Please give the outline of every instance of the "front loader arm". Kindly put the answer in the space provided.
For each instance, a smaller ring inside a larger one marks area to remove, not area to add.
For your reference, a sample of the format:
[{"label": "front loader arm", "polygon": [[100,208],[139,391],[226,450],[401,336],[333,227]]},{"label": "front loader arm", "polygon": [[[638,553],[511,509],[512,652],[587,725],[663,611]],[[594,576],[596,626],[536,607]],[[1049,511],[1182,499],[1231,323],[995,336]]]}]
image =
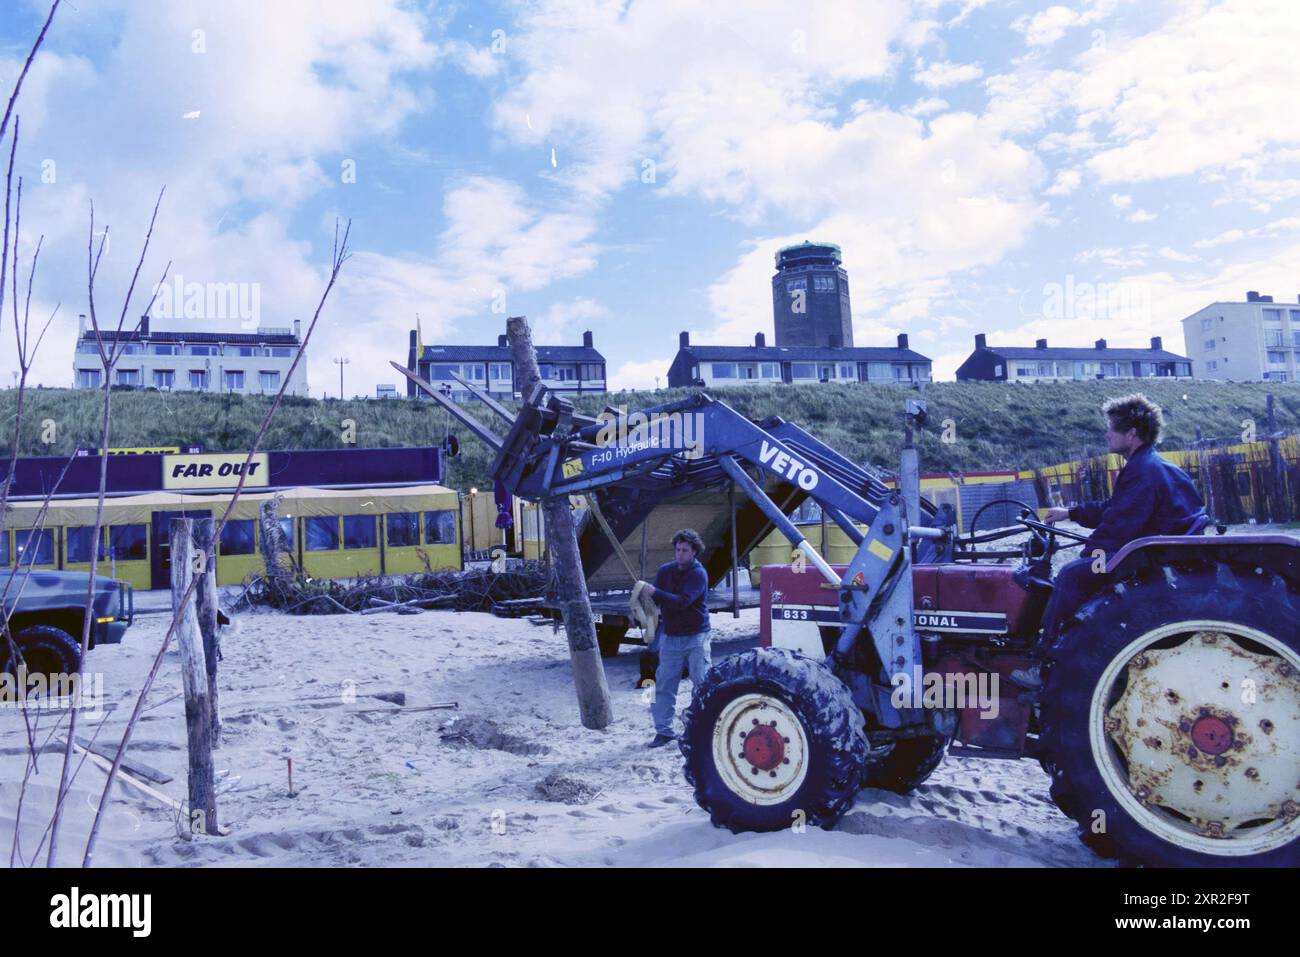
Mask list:
[{"label": "front loader arm", "polygon": [[[913,627],[908,525],[900,494],[795,427],[772,421],[770,430],[752,422],[723,403],[700,395],[645,413],[646,428],[625,430],[626,441],[584,448],[567,458],[552,444],[544,467],[534,472],[539,487],[549,486],[550,494],[576,494],[619,483],[629,471],[675,457],[713,461],[731,479],[840,594],[841,617],[846,623],[832,659],[863,707],[870,709],[887,728],[917,721],[918,717],[890,705],[891,676],[902,672],[911,678],[920,661],[920,644]],[[853,530],[858,549],[843,582],[783,512],[768,497],[746,469],[765,470],[804,491],[844,528]],[[863,655],[856,642],[864,628],[870,636],[876,659]],[[689,436],[698,439],[689,449],[675,439]],[[586,428],[582,439],[600,440],[599,433]],[[690,423],[672,418],[684,414],[696,417]],[[854,521],[868,526],[865,534],[857,532]],[[609,432],[620,436],[616,419]]]},{"label": "front loader arm", "polygon": [[[597,419],[576,415],[570,402],[538,385],[524,403],[498,448],[492,474],[510,493],[532,501],[634,487],[665,490],[734,483],[826,580],[824,587],[838,590],[844,627],[830,664],[852,691],[856,702],[887,728],[922,723],[926,718],[910,709],[895,709],[889,700],[893,677],[901,673],[911,678],[920,667],[920,644],[913,627],[909,545],[912,538],[944,536],[944,530],[911,526],[900,493],[794,425],[774,417],[758,424],[704,393],[630,414],[604,414]],[[816,501],[858,546],[843,581],[786,516],[751,474],[767,473]],[[871,642],[857,641],[864,628]]]},{"label": "front loader arm", "polygon": [[[578,442],[589,446],[570,456],[560,455],[561,468],[558,476],[543,468],[526,473],[517,493],[523,496],[576,494],[616,482],[627,471],[644,462],[678,456],[692,461],[729,456],[752,467],[763,469],[796,486],[822,504],[866,525],[874,523],[879,508],[865,495],[853,490],[822,468],[815,467],[808,457],[724,404],[700,394],[688,400],[644,412],[645,424],[625,430],[626,442],[602,446],[592,441],[601,437],[600,430],[584,429]],[[873,479],[872,493],[879,501],[891,494],[883,484]],[[618,437],[620,420],[611,421],[605,433]],[[546,451],[562,446],[562,440],[553,438]]]}]

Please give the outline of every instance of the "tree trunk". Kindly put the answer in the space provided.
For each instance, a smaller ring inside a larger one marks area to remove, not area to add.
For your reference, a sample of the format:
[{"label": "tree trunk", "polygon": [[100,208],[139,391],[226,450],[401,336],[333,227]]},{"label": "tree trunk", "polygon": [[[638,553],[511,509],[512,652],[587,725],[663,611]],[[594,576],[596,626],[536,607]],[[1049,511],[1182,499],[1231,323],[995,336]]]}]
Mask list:
[{"label": "tree trunk", "polygon": [[[208,695],[208,678],[203,642],[194,600],[186,603],[177,631],[184,689],[188,752],[189,830],[193,833],[219,834],[217,816],[212,749],[212,723],[211,702]],[[195,569],[192,520],[180,518],[170,521],[171,582],[173,615],[186,595]]]},{"label": "tree trunk", "polygon": [[214,520],[209,517],[192,520],[193,548],[206,556],[202,570],[203,579],[195,589],[196,612],[202,639],[208,683],[208,696],[210,705],[213,748],[219,747],[221,739],[221,725],[217,676],[219,652],[217,615],[218,603],[215,570]]},{"label": "tree trunk", "polygon": [[[554,565],[559,603],[568,641],[581,721],[584,727],[601,730],[609,725],[613,718],[608,688],[596,638],[589,597],[570,508],[567,495],[543,501],[547,547]],[[541,378],[528,324],[523,317],[513,317],[507,320],[507,330],[517,382],[524,402]]]}]

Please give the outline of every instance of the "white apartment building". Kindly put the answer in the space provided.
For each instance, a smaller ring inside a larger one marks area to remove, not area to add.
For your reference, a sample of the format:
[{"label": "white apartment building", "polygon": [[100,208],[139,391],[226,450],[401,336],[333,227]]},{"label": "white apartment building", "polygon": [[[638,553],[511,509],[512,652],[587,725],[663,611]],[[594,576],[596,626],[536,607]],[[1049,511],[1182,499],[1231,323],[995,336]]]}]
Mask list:
[{"label": "white apartment building", "polygon": [[931,362],[929,358],[910,349],[907,334],[899,334],[896,347],[847,347],[829,344],[821,347],[793,346],[766,346],[764,333],[757,333],[752,346],[703,346],[690,344],[689,331],[679,333],[679,350],[667,373],[667,386],[705,388],[787,384],[868,383],[913,383],[931,381]]},{"label": "white apartment building", "polygon": [[[453,373],[498,398],[513,398],[516,393],[516,379],[508,337],[500,334],[496,345],[424,345],[421,330],[410,330],[407,367],[454,401],[473,401],[472,393],[453,377]],[[606,363],[603,355],[594,348],[593,332],[585,331],[582,346],[534,346],[543,384],[553,392],[578,394],[607,392]],[[428,397],[411,382],[407,383],[407,395]]]},{"label": "white apartment building", "polygon": [[1196,376],[1204,378],[1237,381],[1296,381],[1300,366],[1300,296],[1295,303],[1275,303],[1272,297],[1249,291],[1244,302],[1214,302],[1182,320],[1187,354],[1193,360]]},{"label": "white apartment building", "polygon": [[[300,344],[300,321],[294,320],[293,329],[262,327],[253,332],[151,331],[147,315],[136,331],[121,333],[121,354],[114,367],[112,385],[166,391],[198,391],[222,394],[276,394],[287,376]],[[103,370],[93,331],[82,314],[74,359],[74,387],[88,389],[102,388]],[[305,355],[294,370],[286,395],[307,395],[306,361]],[[119,341],[114,331],[100,330],[106,347]]]},{"label": "white apartment building", "polygon": [[1049,347],[1046,339],[1037,339],[1034,347],[1008,347],[987,345],[986,333],[975,334],[975,349],[956,371],[956,381],[1052,382],[1120,378],[1191,377],[1193,373],[1191,360],[1163,349],[1162,337],[1150,337],[1150,348],[1111,347],[1104,338],[1096,340],[1093,347]]}]

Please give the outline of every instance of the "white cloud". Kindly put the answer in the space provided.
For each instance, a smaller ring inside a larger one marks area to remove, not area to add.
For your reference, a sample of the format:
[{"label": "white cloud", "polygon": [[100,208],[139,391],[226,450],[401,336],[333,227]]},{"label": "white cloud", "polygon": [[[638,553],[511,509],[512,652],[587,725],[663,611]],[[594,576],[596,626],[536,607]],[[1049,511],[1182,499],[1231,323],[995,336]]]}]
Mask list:
[{"label": "white cloud", "polygon": [[947,351],[931,356],[931,374],[933,379],[939,381],[951,381],[955,379],[957,370],[975,348],[972,340],[970,348],[963,351]]},{"label": "white cloud", "polygon": [[1012,22],[1012,28],[1024,34],[1028,45],[1042,47],[1052,46],[1071,29],[1097,22],[1109,15],[1117,4],[1119,0],[1088,0],[1080,10],[1060,5],[1054,5],[1033,15],[1023,16]]},{"label": "white cloud", "polygon": [[1105,289],[1107,296],[1126,308],[1111,314],[1082,315],[1075,312],[1066,324],[1059,318],[1043,317],[1037,292],[1023,296],[1024,320],[997,332],[997,342],[1021,344],[1044,336],[1054,344],[1082,345],[1104,337],[1112,347],[1146,347],[1150,336],[1162,336],[1166,350],[1186,354],[1181,320],[1214,301],[1240,301],[1246,289],[1287,290],[1295,288],[1294,262],[1300,261],[1300,244],[1276,249],[1273,254],[1262,260],[1255,256],[1216,266],[1215,270],[1198,275],[1184,271],[1176,276],[1164,271],[1125,274]]},{"label": "white cloud", "polygon": [[509,289],[529,291],[539,289],[555,280],[583,274],[595,266],[596,247],[588,241],[597,227],[593,218],[581,212],[545,211],[530,205],[524,191],[514,183],[490,177],[472,177],[447,193],[444,210],[449,223],[439,239],[443,252],[438,260],[454,273],[469,274],[490,270]]},{"label": "white cloud", "polygon": [[1300,229],[1300,217],[1288,217],[1272,221],[1262,226],[1246,230],[1239,228],[1230,229],[1215,236],[1194,242],[1193,247],[1205,249],[1238,242],[1248,238],[1257,239],[1261,238],[1270,239],[1283,238]]},{"label": "white cloud", "polygon": [[1062,169],[1058,172],[1052,185],[1045,191],[1045,195],[1053,196],[1070,194],[1081,184],[1082,176],[1078,169]]},{"label": "white cloud", "polygon": [[[290,226],[303,201],[341,183],[341,161],[361,144],[389,136],[432,101],[427,91],[412,84],[410,74],[431,68],[440,57],[424,17],[394,0],[358,5],[228,0],[217,13],[198,0],[146,5],[110,0],[60,21],[23,87],[21,157],[34,168],[48,157],[57,173],[52,183],[30,175],[22,222],[46,234],[38,297],[65,302],[59,325],[43,346],[35,377],[49,385],[67,385],[76,313],[85,311],[85,241],[88,201],[95,199],[96,225],[111,225],[113,241],[100,271],[98,308],[116,315],[158,190],[167,185],[149,257],[129,312],[133,323],[166,259],[189,281],[257,283],[264,325],[284,326],[309,317],[322,288],[332,234],[295,235]],[[332,308],[313,340],[309,378],[314,389],[331,378],[330,354],[344,354],[361,325],[387,305],[372,301],[340,323]],[[95,61],[55,52],[84,38],[96,47]],[[0,60],[0,87],[8,90],[19,64]],[[350,279],[367,260],[361,255],[343,270]],[[364,248],[363,227],[354,229],[354,243]]]},{"label": "white cloud", "polygon": [[[555,302],[543,313],[536,317],[530,317],[530,326],[535,344],[576,345],[581,343],[581,332],[590,331],[591,326],[607,320],[611,313],[605,306],[588,297],[578,297],[571,300]],[[596,338],[596,348],[601,348],[600,340]]]},{"label": "white cloud", "polygon": [[948,102],[940,98],[928,97],[919,100],[904,109],[907,115],[919,117],[947,110],[949,106]]},{"label": "white cloud", "polygon": [[475,47],[462,40],[455,40],[444,44],[441,48],[442,52],[468,74],[480,79],[495,77],[501,72],[504,59],[504,48],[500,53],[494,52],[491,46],[484,48]]},{"label": "white cloud", "polygon": [[[1115,4],[1059,5],[1016,21],[1031,49],[1010,71],[984,78],[985,112],[957,111],[936,95],[892,108],[881,84],[910,79],[936,90],[983,78],[983,65],[953,62],[937,22],[959,23],[985,2],[812,3],[794,16],[777,0],[739,6],[612,0],[541,0],[525,7],[503,53],[440,38],[428,15],[399,0],[327,10],[302,0],[271,6],[232,0],[219,20],[194,0],[150,11],[112,0],[92,15],[121,21],[117,44],[92,61],[60,50],[41,57],[24,102],[24,140],[33,161],[52,155],[60,165],[58,188],[31,190],[27,221],[42,223],[53,247],[82,248],[86,201],[93,194],[119,240],[104,285],[118,289],[159,183],[169,183],[155,248],[189,278],[261,282],[274,325],[305,315],[319,291],[329,236],[294,233],[303,202],[339,187],[338,163],[372,140],[390,140],[414,116],[440,108],[428,74],[446,63],[488,83],[495,148],[529,152],[545,202],[529,194],[521,177],[465,176],[449,185],[429,248],[391,256],[360,246],[311,358],[314,387],[331,382],[330,356],[345,350],[378,362],[421,312],[427,335],[486,341],[501,329],[496,293],[531,306],[539,341],[575,341],[580,328],[611,325],[611,311],[586,295],[539,301],[534,294],[596,268],[599,217],[612,195],[654,161],[653,195],[695,201],[696,207],[754,225],[731,265],[711,286],[699,341],[744,341],[770,324],[771,253],[782,243],[810,238],[839,242],[850,274],[858,342],[887,343],[898,330],[939,342],[974,314],[960,303],[958,282],[1006,260],[1048,216],[1042,197],[1070,196],[1088,179],[1111,187],[1116,221],[1151,222],[1132,183],[1182,175],[1262,212],[1300,196],[1300,134],[1286,120],[1300,75],[1293,53],[1300,29],[1279,0],[1238,0],[1186,6],[1155,30],[1129,38],[1116,32],[1069,61],[1044,49],[1083,25],[1096,24]],[[1117,235],[1114,248],[1080,253],[1079,261],[1120,271],[1200,261],[1154,239],[1149,249]],[[1298,222],[1279,209],[1267,225],[1194,243],[1202,250],[1249,238],[1290,238]],[[76,288],[76,254],[40,296]],[[635,359],[627,373],[652,386],[639,364],[665,373],[668,361]],[[207,54],[189,53],[193,25],[207,28]],[[354,240],[364,245],[384,224],[359,223]],[[56,382],[67,382],[66,348],[55,351]],[[133,105],[97,115],[95,102]],[[17,67],[0,60],[0,82]]]},{"label": "white cloud", "polygon": [[916,20],[906,26],[902,33],[900,40],[908,48],[917,49],[932,41],[944,26],[935,20]]},{"label": "white cloud", "polygon": [[984,118],[994,127],[1012,136],[1037,132],[1069,106],[1071,94],[1078,80],[1072,71],[1064,69],[1048,70],[1036,67],[1025,67],[1015,71],[991,76],[983,83],[989,99]]},{"label": "white cloud", "polygon": [[1195,248],[1204,249],[1211,248],[1228,243],[1236,242],[1246,237],[1245,231],[1238,229],[1231,229],[1211,238],[1196,241],[1192,244]]},{"label": "white cloud", "polygon": [[[350,342],[361,337],[387,349],[389,358],[395,358],[392,342],[405,342],[406,331],[413,328],[416,312],[421,315],[424,341],[491,342],[504,330],[505,316],[519,313],[513,305],[516,294],[542,289],[553,281],[586,273],[595,266],[596,247],[588,241],[596,226],[590,218],[573,213],[544,211],[528,201],[520,187],[499,179],[473,176],[446,194],[443,211],[448,221],[431,255],[399,257],[360,252],[345,269],[338,312],[348,317],[344,333]],[[571,344],[582,341],[573,328],[579,323],[594,324],[608,316],[608,310],[587,296],[556,304],[530,321],[537,344]]]},{"label": "white cloud", "polygon": [[[901,0],[869,4],[809,3],[793,18],[780,0],[759,0],[742,6],[574,0],[567,2],[542,2],[525,10],[508,47],[518,66],[518,79],[494,105],[494,125],[518,144],[556,145],[575,160],[552,175],[581,195],[598,199],[633,179],[645,157],[657,162],[661,179],[708,183],[713,191],[727,198],[739,190],[706,168],[719,160],[729,172],[744,163],[765,144],[781,141],[829,118],[820,96],[852,81],[885,76],[894,61],[890,45],[902,38],[910,22],[908,5]],[[789,29],[771,29],[777,23],[790,23]]]},{"label": "white cloud", "polygon": [[673,356],[643,360],[637,360],[625,362],[609,373],[612,386],[618,390],[641,390],[667,387],[667,372],[672,362]]},{"label": "white cloud", "polygon": [[983,69],[975,64],[957,64],[945,61],[934,62],[928,65],[922,60],[918,59],[915,64],[914,81],[931,89],[939,89],[970,82],[983,76]]},{"label": "white cloud", "polygon": [[[655,163],[657,189],[667,196],[701,199],[748,223],[779,214],[794,223],[764,231],[708,291],[714,325],[695,331],[697,341],[746,341],[771,322],[770,281],[772,254],[784,242],[828,236],[841,245],[853,278],[853,300],[859,325],[872,340],[911,303],[941,298],[951,272],[992,263],[1024,241],[1028,229],[1046,213],[1032,196],[1045,174],[1034,154],[1004,139],[1000,126],[965,112],[918,118],[948,108],[945,101],[927,96],[903,113],[862,98],[845,113],[825,106],[847,83],[884,77],[895,64],[890,44],[905,46],[927,32],[909,28],[903,4],[811,4],[791,24],[801,31],[793,48],[787,31],[769,29],[763,16],[785,9],[775,2],[742,7],[576,2],[539,4],[524,17],[512,40],[520,72],[494,110],[494,123],[504,135],[523,145],[556,145],[574,160],[551,177],[593,207],[629,181],[646,157]],[[978,65],[915,61],[919,81],[938,87],[979,78]]]},{"label": "white cloud", "polygon": [[[1132,36],[1110,29],[1062,67],[1050,67],[1042,49],[1021,59],[1012,71],[988,77],[986,121],[1013,136],[1035,134],[1054,124],[1038,141],[1039,150],[1064,153],[1072,166],[1081,165],[1105,184],[1123,184],[1194,175],[1203,183],[1218,183],[1222,194],[1208,205],[1239,204],[1263,213],[1300,195],[1300,129],[1277,120],[1291,112],[1295,89],[1300,89],[1300,61],[1291,53],[1300,42],[1300,20],[1285,0],[1225,0],[1214,5],[1201,2],[1184,3],[1154,29]],[[1066,29],[1103,20],[1118,4],[1109,0],[1076,7],[1057,5],[1012,24],[1041,46],[1053,44]]]},{"label": "white cloud", "polygon": [[1056,5],[1030,16],[1026,15],[1013,22],[1012,27],[1025,35],[1026,42],[1033,46],[1041,46],[1053,44],[1064,35],[1068,28],[1075,25],[1079,15],[1072,8]]},{"label": "white cloud", "polygon": [[972,13],[994,2],[994,0],[964,0],[962,7],[958,14],[948,21],[946,25],[951,27],[960,25],[967,20]]},{"label": "white cloud", "polygon": [[1159,29],[1127,41],[1112,41],[1079,57],[1081,71],[1071,99],[1081,118],[1104,138],[1102,148],[1087,160],[1088,167],[1105,183],[1139,182],[1207,171],[1247,170],[1245,190],[1277,201],[1296,194],[1287,178],[1268,179],[1249,173],[1247,163],[1267,164],[1270,149],[1300,145],[1300,128],[1278,120],[1293,112],[1295,90],[1300,89],[1300,61],[1293,53],[1300,41],[1300,20],[1287,0],[1229,0],[1211,7],[1195,4],[1178,13]]},{"label": "white cloud", "polygon": [[[84,252],[88,201],[95,198],[97,224],[111,224],[114,239],[100,275],[98,306],[116,315],[158,188],[167,185],[149,260],[128,315],[138,315],[166,258],[189,281],[257,284],[264,325],[281,326],[308,319],[321,293],[332,236],[332,216],[315,235],[294,227],[305,201],[337,188],[343,209],[350,198],[341,173],[365,145],[393,138],[414,115],[438,107],[427,85],[427,72],[447,62],[482,77],[497,69],[481,52],[455,42],[439,45],[436,25],[401,0],[378,0],[363,6],[288,0],[269,5],[251,0],[228,0],[217,13],[197,0],[145,6],[112,0],[94,7],[56,36],[52,48],[71,30],[104,31],[94,61],[47,50],[38,58],[23,90],[21,155],[34,167],[48,156],[57,166],[57,179],[25,189],[24,225],[47,234],[37,299],[64,302],[60,319],[43,346],[36,374],[45,384],[67,385],[77,313],[85,311]],[[493,292],[527,292],[593,268],[595,223],[586,213],[566,207],[540,208],[511,183],[480,176],[453,183],[444,200],[447,228],[435,238],[434,255],[384,255],[373,250],[380,224],[357,221],[351,238],[355,251],[308,350],[309,382],[317,395],[335,379],[332,355],[353,356],[348,376],[392,378],[385,360],[405,353],[405,334],[420,311],[428,333],[465,335],[467,323],[495,333],[503,317],[491,312]],[[8,89],[19,63],[0,60],[0,88]],[[13,362],[8,340],[0,341],[0,362]],[[371,174],[364,162],[355,169],[359,180]]]},{"label": "white cloud", "polygon": [[1074,259],[1080,262],[1087,262],[1096,259],[1104,259],[1120,255],[1123,250],[1119,247],[1100,247],[1081,251],[1075,254]]}]

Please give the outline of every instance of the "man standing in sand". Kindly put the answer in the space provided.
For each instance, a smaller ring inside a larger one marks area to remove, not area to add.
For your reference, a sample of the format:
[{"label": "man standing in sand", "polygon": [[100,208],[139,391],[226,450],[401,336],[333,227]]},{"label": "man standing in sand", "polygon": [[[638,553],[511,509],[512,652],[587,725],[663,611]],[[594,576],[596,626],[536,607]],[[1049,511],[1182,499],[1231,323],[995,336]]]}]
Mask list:
[{"label": "man standing in sand", "polygon": [[677,692],[684,666],[688,669],[692,684],[698,687],[711,663],[711,636],[708,610],[705,601],[708,588],[707,573],[698,559],[704,548],[701,537],[692,529],[683,529],[673,536],[674,560],[661,565],[657,571],[653,585],[645,584],[643,590],[661,609],[660,633],[656,641],[659,657],[651,709],[656,735],[648,747],[657,748],[674,741],[673,724]]}]

